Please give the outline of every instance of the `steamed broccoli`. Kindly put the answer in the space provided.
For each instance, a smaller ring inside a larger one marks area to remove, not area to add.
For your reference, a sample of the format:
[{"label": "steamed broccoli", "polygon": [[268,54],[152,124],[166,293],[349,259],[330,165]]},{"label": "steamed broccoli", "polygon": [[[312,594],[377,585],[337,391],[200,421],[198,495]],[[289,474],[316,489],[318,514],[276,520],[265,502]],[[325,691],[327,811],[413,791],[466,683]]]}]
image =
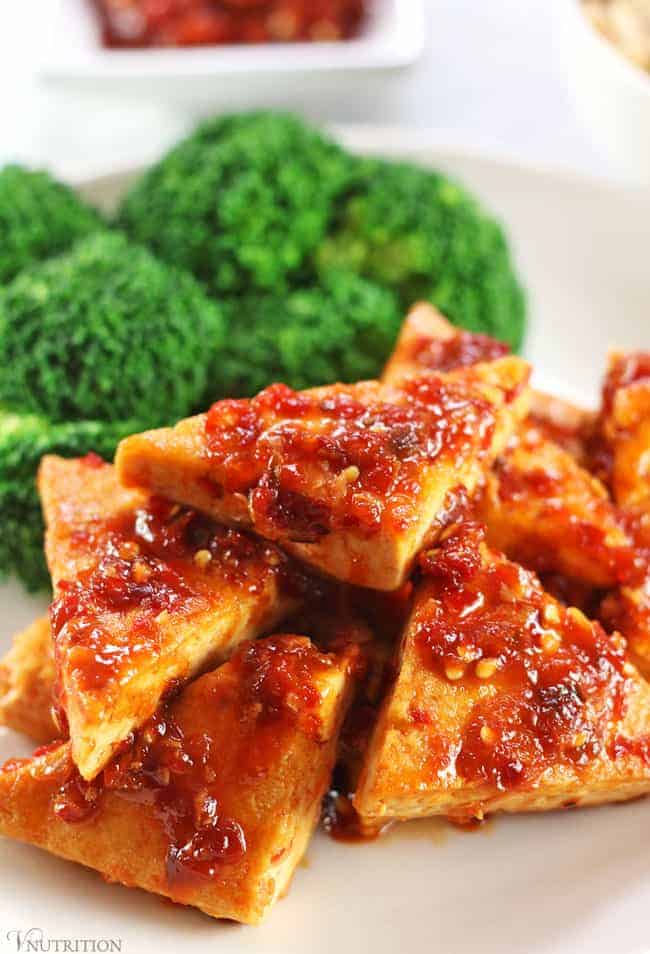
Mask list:
[{"label": "steamed broccoli", "polygon": [[297,290],[286,296],[251,296],[232,301],[227,309],[228,329],[225,348],[215,358],[209,398],[252,395],[273,381],[282,381],[297,389],[338,381],[350,382],[375,376],[379,371],[395,340],[401,320],[398,304],[391,292],[350,273],[333,272],[325,277],[321,285]]},{"label": "steamed broccoli", "polygon": [[25,266],[67,249],[78,239],[104,226],[97,212],[85,204],[67,187],[55,181],[45,172],[31,171],[15,165],[9,165],[0,170],[0,284],[9,281]]},{"label": "steamed broccoli", "polygon": [[119,440],[137,428],[135,422],[109,423],[90,421],[54,424],[39,416],[15,414],[0,410],[0,527],[0,578],[14,573],[21,578],[29,590],[44,588],[50,584],[43,551],[43,521],[35,481],[36,473],[41,456],[47,453],[56,453],[65,456],[79,456],[91,451],[110,459]]},{"label": "steamed broccoli", "polygon": [[455,323],[499,337],[517,349],[523,337],[525,301],[501,226],[465,190],[444,175],[407,164],[355,159],[297,118],[284,114],[256,112],[216,118],[201,125],[138,181],[122,203],[118,220],[129,234],[148,245],[163,258],[193,272],[214,294],[232,296],[268,294],[281,296],[301,287],[315,286],[331,267],[359,274],[396,293],[403,311],[417,299],[431,299]]},{"label": "steamed broccoli", "polygon": [[220,348],[223,338],[223,314],[192,277],[157,261],[147,250],[130,244],[122,234],[101,232],[80,241],[69,252],[23,271],[0,292],[0,404],[15,410],[38,414],[55,421],[138,419],[147,426],[168,423],[187,414],[201,398],[206,388],[209,352]]},{"label": "steamed broccoli", "polygon": [[110,458],[120,438],[133,431],[172,421],[191,412],[204,394],[211,353],[223,346],[223,313],[191,276],[157,261],[146,249],[130,244],[122,234],[103,231],[82,239],[67,252],[24,270],[0,291],[0,452],[0,576],[14,572],[31,590],[45,585],[48,579],[43,554],[43,523],[35,483],[37,465],[44,452],[77,457],[91,450]]},{"label": "steamed broccoli", "polygon": [[283,293],[300,272],[326,232],[334,198],[346,184],[353,161],[336,144],[291,115],[257,112],[207,121],[170,152],[136,183],[123,202],[117,220],[131,236],[149,246],[162,258],[191,271],[215,293],[238,293],[261,290]]},{"label": "steamed broccoli", "polygon": [[442,174],[404,163],[365,160],[358,163],[356,180],[339,202],[334,225],[316,253],[317,266],[322,272],[332,267],[351,269],[394,290],[405,310],[418,299],[430,300],[453,322],[470,330],[487,333],[506,342],[516,350],[522,342],[525,316],[524,294],[518,281],[503,230],[462,187]]}]

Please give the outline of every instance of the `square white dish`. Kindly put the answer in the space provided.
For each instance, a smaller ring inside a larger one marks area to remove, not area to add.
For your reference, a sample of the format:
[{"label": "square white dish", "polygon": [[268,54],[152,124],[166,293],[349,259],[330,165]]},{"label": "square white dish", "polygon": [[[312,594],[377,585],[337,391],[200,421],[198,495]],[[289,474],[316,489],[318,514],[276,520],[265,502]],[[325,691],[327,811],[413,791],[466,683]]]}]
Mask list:
[{"label": "square white dish", "polygon": [[297,75],[310,76],[388,69],[406,66],[416,60],[422,51],[425,37],[423,0],[371,0],[367,21],[359,36],[349,41],[277,44],[208,46],[185,49],[110,50],[102,48],[96,19],[88,0],[48,0],[40,67],[41,77],[53,84],[90,89],[124,90],[133,95],[152,93],[165,98],[206,101],[229,90],[233,92],[243,79],[249,83],[275,75],[295,83]]},{"label": "square white dish", "polygon": [[[367,845],[345,845],[316,836],[288,894],[259,929],[216,923],[198,913],[169,905],[141,892],[104,884],[96,874],[50,857],[34,848],[0,841],[0,952],[17,950],[15,931],[34,929],[43,940],[119,939],[123,954],[203,951],[214,944],[222,954],[277,954],[438,951],[442,954],[627,954],[647,950],[647,914],[650,904],[650,801],[620,806],[495,820],[470,835],[439,821],[410,823]],[[526,352],[540,366],[539,384],[594,403],[609,344],[650,348],[650,275],[646,258],[650,242],[650,205],[638,195],[572,176],[434,147],[422,137],[392,130],[348,130],[343,136],[348,145],[368,151],[401,155],[453,172],[479,194],[507,223],[530,294],[532,325]],[[11,633],[32,619],[45,603],[25,596],[15,584],[1,588],[0,653],[5,651]],[[85,195],[109,203],[126,185],[128,173],[82,184]],[[0,759],[28,751],[24,741],[9,732],[0,733]]]}]

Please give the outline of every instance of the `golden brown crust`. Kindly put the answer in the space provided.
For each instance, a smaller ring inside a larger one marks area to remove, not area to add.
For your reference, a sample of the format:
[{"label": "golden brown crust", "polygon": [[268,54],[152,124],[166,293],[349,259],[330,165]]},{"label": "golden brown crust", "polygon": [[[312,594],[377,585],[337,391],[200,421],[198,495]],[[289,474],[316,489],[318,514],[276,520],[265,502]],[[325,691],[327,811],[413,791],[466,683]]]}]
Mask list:
[{"label": "golden brown crust", "polygon": [[54,699],[55,670],[49,617],[45,615],[37,620],[25,630],[15,636],[12,647],[0,663],[0,724],[27,735],[38,743],[47,743],[59,737],[60,733],[52,716],[52,707]]}]

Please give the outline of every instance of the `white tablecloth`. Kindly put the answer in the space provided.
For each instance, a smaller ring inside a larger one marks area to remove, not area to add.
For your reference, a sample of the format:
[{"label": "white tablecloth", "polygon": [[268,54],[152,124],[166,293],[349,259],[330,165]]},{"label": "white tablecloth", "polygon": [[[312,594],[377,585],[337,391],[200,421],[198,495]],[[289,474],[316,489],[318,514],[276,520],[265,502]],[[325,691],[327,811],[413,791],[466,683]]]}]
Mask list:
[{"label": "white tablecloth", "polygon": [[[557,40],[557,4],[572,0],[427,0],[427,50],[416,66],[387,75],[342,75],[321,85],[297,83],[284,104],[321,121],[409,124],[432,129],[436,138],[465,147],[480,148],[529,160],[570,166],[606,176],[610,172],[606,160],[598,155],[580,124],[568,96]],[[8,5],[0,34],[0,102],[3,120],[0,133],[0,161],[16,158],[50,167],[65,175],[82,176],[149,157],[179,135],[194,120],[187,110],[131,99],[119,102],[104,95],[54,91],[36,82],[38,56],[33,33],[39,24],[38,14],[51,0],[22,0]],[[265,105],[257,90],[249,105]]]}]

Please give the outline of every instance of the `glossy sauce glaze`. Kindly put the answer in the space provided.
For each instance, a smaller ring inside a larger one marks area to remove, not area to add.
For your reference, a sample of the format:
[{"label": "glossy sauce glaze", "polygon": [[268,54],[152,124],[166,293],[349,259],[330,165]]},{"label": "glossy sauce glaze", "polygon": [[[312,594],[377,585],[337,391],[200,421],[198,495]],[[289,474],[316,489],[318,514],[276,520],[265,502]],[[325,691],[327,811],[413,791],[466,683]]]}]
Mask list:
[{"label": "glossy sauce glaze", "polygon": [[[527,533],[521,533],[513,552],[507,547],[508,553],[526,566],[540,573],[553,572],[557,565],[557,551],[565,547],[584,552],[613,582],[624,583],[639,577],[638,556],[628,535],[625,515],[614,506],[601,485],[544,437],[537,428],[529,427],[521,431],[514,446],[498,460],[495,470],[498,480],[497,494],[499,510],[506,520],[509,512],[521,512],[528,515]],[[537,535],[537,521],[543,524],[541,537]]]},{"label": "glossy sauce glaze", "polygon": [[[194,511],[154,497],[144,506],[126,510],[110,518],[74,527],[68,544],[75,555],[87,555],[90,564],[70,580],[60,580],[50,614],[57,657],[66,652],[66,667],[75,672],[80,689],[99,689],[114,680],[140,656],[158,650],[162,625],[219,603],[227,587],[253,594],[263,592],[273,578],[285,593],[298,596],[307,586],[307,575],[277,549],[238,531],[219,526]],[[101,460],[89,459],[87,466],[103,466]],[[115,619],[119,618],[125,625],[116,628]]]},{"label": "glossy sauce glaze", "polygon": [[146,804],[162,830],[166,843],[166,877],[176,894],[199,880],[227,877],[228,870],[242,861],[255,841],[257,826],[265,822],[252,810],[257,801],[246,794],[247,787],[279,784],[278,775],[294,734],[300,733],[318,746],[322,728],[320,679],[329,668],[333,657],[322,656],[307,640],[288,635],[245,644],[227,665],[192,684],[177,700],[168,703],[122,746],[122,750],[94,782],[85,782],[70,762],[69,776],[54,798],[53,813],[68,823],[82,823],[101,811],[107,793]]},{"label": "glossy sauce glaze", "polygon": [[650,385],[650,352],[631,352],[613,356],[603,385],[601,408],[597,427],[590,443],[591,469],[605,484],[611,487],[613,472],[613,450],[610,429],[615,416],[615,404],[617,392],[635,385]]},{"label": "glossy sauce glaze", "polygon": [[551,596],[567,607],[572,606],[577,607],[590,619],[597,618],[600,604],[606,591],[581,582],[557,572],[540,572],[539,577],[544,590]]},{"label": "glossy sauce glaze", "polygon": [[530,411],[526,422],[541,438],[552,441],[568,453],[584,467],[590,468],[591,458],[591,450],[594,439],[595,415],[555,398],[539,393],[534,392]]},{"label": "glossy sauce glaze", "polygon": [[435,337],[425,334],[415,336],[400,355],[400,361],[411,363],[420,370],[432,370],[444,372],[473,365],[479,362],[495,360],[508,354],[510,350],[506,344],[484,334],[455,329],[456,333],[447,337]]},{"label": "glossy sauce glaze", "polygon": [[[560,605],[545,594],[535,576],[500,556],[491,555],[484,546],[484,527],[472,522],[454,531],[439,549],[424,556],[421,566],[432,587],[428,599],[417,615],[414,639],[423,664],[449,683],[477,696],[455,753],[455,771],[466,781],[489,783],[502,792],[540,777],[545,768],[562,763],[577,767],[587,765],[611,743],[611,729],[624,715],[627,680],[635,672],[626,660],[624,640],[609,637],[597,623],[590,623],[578,610]],[[450,752],[441,751],[441,761],[449,763]]]},{"label": "glossy sauce glaze", "polygon": [[602,402],[604,414],[608,414],[612,409],[616,394],[619,390],[644,381],[650,382],[650,352],[629,352],[615,357],[611,363],[603,387]]},{"label": "glossy sauce glaze", "polygon": [[273,385],[251,400],[217,402],[208,412],[205,423],[206,452],[211,462],[214,480],[228,491],[249,494],[249,509],[256,527],[263,532],[282,534],[297,542],[314,542],[332,531],[350,529],[370,536],[386,528],[399,530],[409,526],[418,516],[418,499],[426,467],[442,459],[459,465],[474,451],[480,456],[489,447],[495,425],[494,410],[488,401],[466,383],[431,374],[408,381],[402,390],[387,392],[370,383],[352,387],[336,386],[318,392],[295,392],[283,385]]}]

